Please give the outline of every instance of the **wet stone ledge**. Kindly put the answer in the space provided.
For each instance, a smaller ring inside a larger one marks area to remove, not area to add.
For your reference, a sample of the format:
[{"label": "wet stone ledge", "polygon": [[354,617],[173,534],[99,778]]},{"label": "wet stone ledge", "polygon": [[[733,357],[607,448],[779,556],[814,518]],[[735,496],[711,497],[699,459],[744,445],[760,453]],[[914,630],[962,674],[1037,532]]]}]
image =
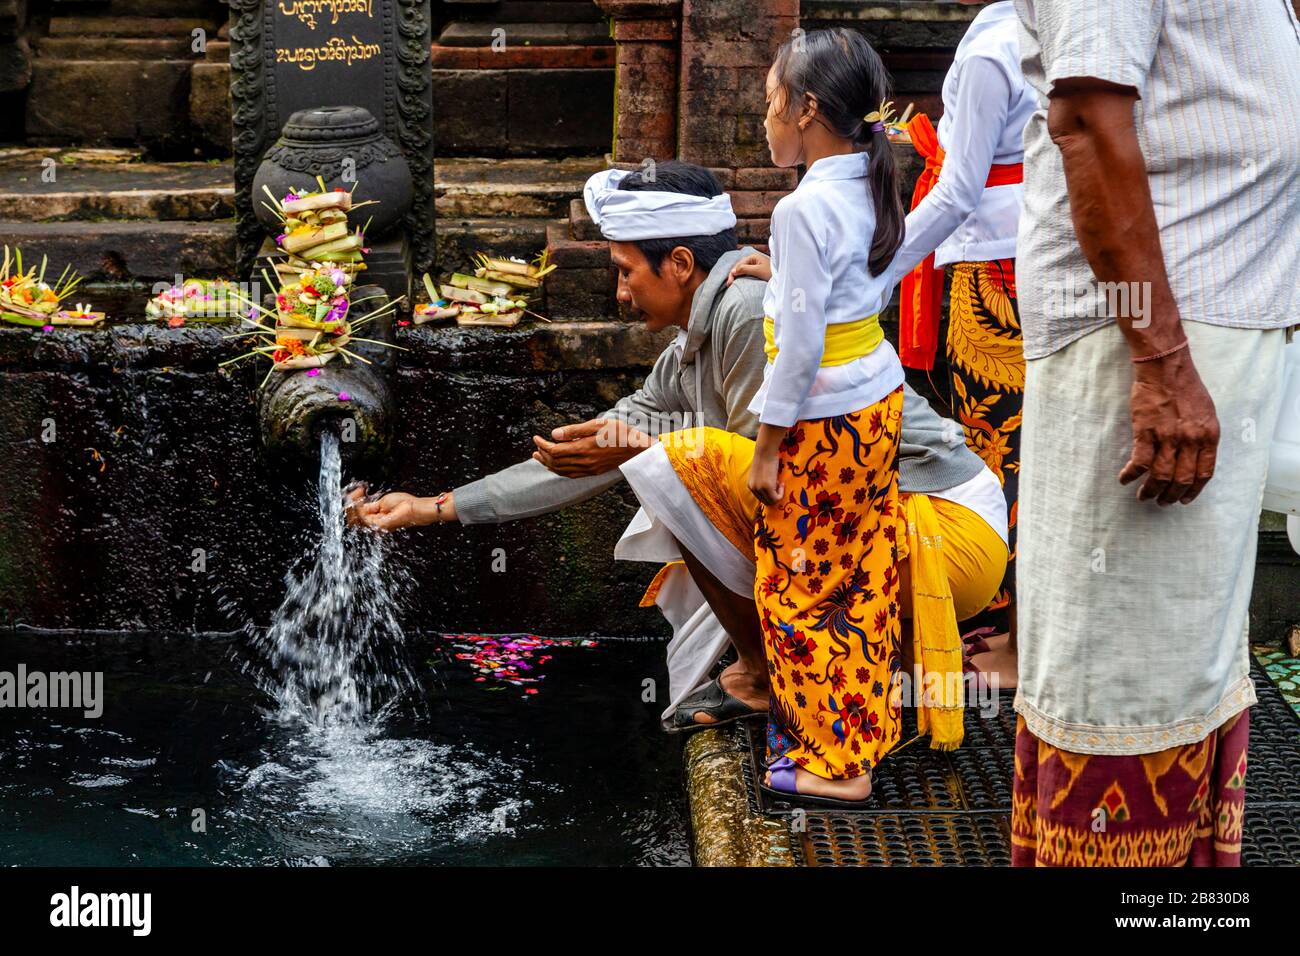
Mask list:
[{"label": "wet stone ledge", "polygon": [[796,865],[789,829],[782,820],[765,817],[751,809],[742,764],[748,759],[743,733],[736,725],[726,727],[699,731],[691,735],[685,746],[685,768],[693,841],[693,860],[696,866],[735,867],[739,866],[788,867]]},{"label": "wet stone ledge", "polygon": [[[529,322],[511,329],[446,325],[407,326],[396,329],[396,343],[406,350],[398,358],[399,367],[441,371],[490,371],[496,374],[527,374],[544,372],[637,369],[647,369],[673,336],[665,333],[648,333],[641,324],[618,321],[587,321],[579,322]],[[0,324],[0,369],[12,371],[58,368],[167,368],[205,371],[248,350],[245,337],[230,337],[239,331],[237,324],[189,324],[175,329],[158,322],[112,322],[98,329],[55,328],[50,331]]]}]

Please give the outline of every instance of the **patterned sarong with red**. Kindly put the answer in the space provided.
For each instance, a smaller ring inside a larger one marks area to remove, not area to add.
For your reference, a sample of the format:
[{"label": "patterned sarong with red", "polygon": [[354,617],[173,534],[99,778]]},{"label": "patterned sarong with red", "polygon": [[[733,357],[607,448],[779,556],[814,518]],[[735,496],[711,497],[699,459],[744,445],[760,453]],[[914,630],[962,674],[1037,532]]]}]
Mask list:
[{"label": "patterned sarong with red", "polygon": [[[935,256],[932,252],[902,280],[900,298],[900,359],[905,367],[932,370],[938,341],[943,287],[943,270],[934,267]],[[907,126],[914,147],[925,160],[925,166],[917,181],[913,194],[911,208],[915,210],[938,182],[945,156],[932,123],[925,114],[917,114]],[[1023,182],[1023,164],[993,164],[985,184],[986,188]]]},{"label": "patterned sarong with red", "polygon": [[1023,718],[1017,717],[1012,823],[1012,861],[1015,866],[1235,867],[1240,865],[1250,713],[1246,709],[1199,742],[1152,753],[1123,756],[1098,756],[1064,751],[1037,738],[1026,729]]}]

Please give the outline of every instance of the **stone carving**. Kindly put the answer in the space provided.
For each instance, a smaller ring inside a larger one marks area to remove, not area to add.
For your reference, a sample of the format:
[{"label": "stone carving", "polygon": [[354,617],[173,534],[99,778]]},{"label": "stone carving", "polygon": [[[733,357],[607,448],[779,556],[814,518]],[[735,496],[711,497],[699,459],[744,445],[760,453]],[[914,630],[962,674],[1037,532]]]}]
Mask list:
[{"label": "stone carving", "polygon": [[[310,188],[318,175],[332,187],[352,188],[347,180],[340,182],[340,169],[347,169],[357,186],[356,200],[378,200],[380,204],[368,207],[354,226],[370,221],[366,239],[372,242],[385,236],[407,216],[413,195],[413,185],[409,167],[398,146],[381,132],[379,123],[365,108],[344,106],[296,111],[285,126],[283,135],[266,154],[255,175],[252,186],[254,199],[265,199],[267,189],[275,196],[282,196],[292,188]],[[279,220],[263,202],[256,203],[255,213],[268,233],[278,232]]]},{"label": "stone carving", "polygon": [[[418,273],[433,268],[433,129],[430,0],[377,0],[349,5],[336,25],[324,17],[300,18],[276,0],[231,0],[231,82],[238,255],[242,272],[250,269],[266,231],[257,219],[253,181],[265,154],[272,149],[286,121],[298,110],[323,106],[361,106],[374,114],[381,131],[404,156],[412,178],[413,200],[402,222],[411,244],[411,266]],[[361,51],[352,59],[329,54],[340,33],[347,45]],[[366,154],[368,161],[380,160],[386,147],[372,144]]]}]

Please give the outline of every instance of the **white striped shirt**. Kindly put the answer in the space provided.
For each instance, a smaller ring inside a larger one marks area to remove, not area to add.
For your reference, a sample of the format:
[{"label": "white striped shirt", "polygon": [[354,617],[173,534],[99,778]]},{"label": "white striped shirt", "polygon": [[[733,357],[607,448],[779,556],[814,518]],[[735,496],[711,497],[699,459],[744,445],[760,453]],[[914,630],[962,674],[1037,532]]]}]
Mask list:
[{"label": "white striped shirt", "polygon": [[1134,107],[1138,139],[1145,160],[1166,267],[1181,318],[1227,327],[1267,329],[1294,325],[1300,312],[1300,24],[1289,0],[1014,0],[1021,25],[1021,57],[1025,78],[1039,92],[1040,104],[1025,129],[1025,204],[1018,240],[1017,280],[1026,359],[1040,358],[1113,321],[1117,291],[1099,287],[1074,234],[1060,151],[1049,137],[1046,117],[1047,95],[1060,78],[1092,77],[1137,89],[1141,98]]}]

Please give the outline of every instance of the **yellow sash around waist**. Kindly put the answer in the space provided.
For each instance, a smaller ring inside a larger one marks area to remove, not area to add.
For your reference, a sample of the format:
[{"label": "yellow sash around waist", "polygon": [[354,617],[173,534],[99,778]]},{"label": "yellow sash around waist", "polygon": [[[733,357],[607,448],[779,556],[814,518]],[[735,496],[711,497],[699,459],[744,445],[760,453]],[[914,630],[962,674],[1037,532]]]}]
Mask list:
[{"label": "yellow sash around waist", "polygon": [[[884,333],[879,321],[879,313],[865,318],[846,323],[828,324],[826,328],[824,349],[820,366],[825,367],[843,365],[872,353],[884,339]],[[773,317],[764,317],[765,354],[769,362],[775,362],[779,350],[775,343],[775,323]]]}]

